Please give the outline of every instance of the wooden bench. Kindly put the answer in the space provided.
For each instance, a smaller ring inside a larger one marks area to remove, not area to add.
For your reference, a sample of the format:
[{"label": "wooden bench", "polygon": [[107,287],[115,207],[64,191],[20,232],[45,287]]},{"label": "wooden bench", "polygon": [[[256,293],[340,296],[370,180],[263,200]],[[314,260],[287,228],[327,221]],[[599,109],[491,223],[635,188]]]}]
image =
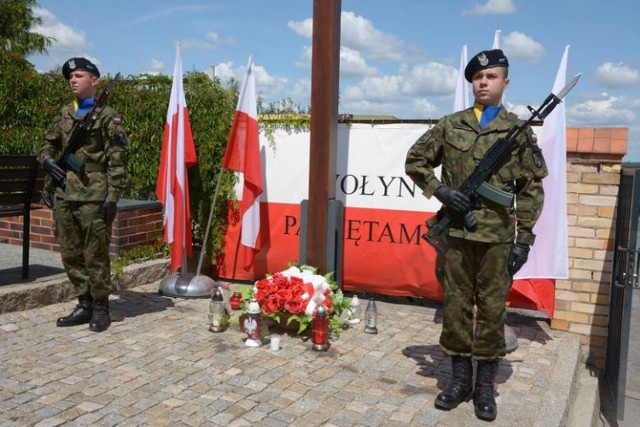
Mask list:
[{"label": "wooden bench", "polygon": [[44,176],[35,155],[0,155],[0,217],[23,217],[22,241],[23,245],[22,262],[22,278],[27,280],[29,272],[30,224],[30,210],[41,208],[40,200],[41,196],[40,192],[44,182]]}]

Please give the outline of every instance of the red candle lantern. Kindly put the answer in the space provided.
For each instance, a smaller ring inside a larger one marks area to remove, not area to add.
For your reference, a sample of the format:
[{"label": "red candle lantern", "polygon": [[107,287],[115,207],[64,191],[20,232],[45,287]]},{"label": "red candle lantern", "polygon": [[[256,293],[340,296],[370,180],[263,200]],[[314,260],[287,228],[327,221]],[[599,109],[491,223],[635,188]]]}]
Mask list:
[{"label": "red candle lantern", "polygon": [[312,349],[316,351],[327,351],[329,347],[329,320],[327,316],[327,310],[325,306],[319,306],[312,324]]},{"label": "red candle lantern", "polygon": [[231,297],[230,300],[230,304],[232,309],[235,310],[239,310],[241,306],[242,300],[242,293],[240,292],[234,292]]}]

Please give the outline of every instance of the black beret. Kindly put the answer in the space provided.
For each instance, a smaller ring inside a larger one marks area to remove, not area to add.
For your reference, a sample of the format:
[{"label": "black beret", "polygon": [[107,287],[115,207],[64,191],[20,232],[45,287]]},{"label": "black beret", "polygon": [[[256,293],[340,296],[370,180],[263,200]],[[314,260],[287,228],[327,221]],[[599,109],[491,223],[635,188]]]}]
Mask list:
[{"label": "black beret", "polygon": [[498,67],[503,67],[508,68],[509,66],[508,60],[501,49],[494,49],[492,50],[486,50],[479,53],[472,58],[468,63],[465,69],[464,74],[465,78],[468,82],[472,82],[473,76],[478,71],[489,68]]},{"label": "black beret", "polygon": [[65,62],[62,68],[62,73],[64,77],[68,80],[69,76],[72,71],[83,70],[87,71],[93,74],[97,77],[100,78],[100,73],[97,67],[90,61],[82,57],[75,57],[70,59]]}]

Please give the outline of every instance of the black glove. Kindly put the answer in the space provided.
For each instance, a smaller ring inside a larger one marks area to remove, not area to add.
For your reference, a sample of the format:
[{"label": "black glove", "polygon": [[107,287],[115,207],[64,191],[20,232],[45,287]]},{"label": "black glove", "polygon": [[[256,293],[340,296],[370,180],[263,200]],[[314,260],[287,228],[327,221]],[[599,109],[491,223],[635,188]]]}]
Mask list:
[{"label": "black glove", "polygon": [[441,186],[435,191],[434,195],[441,203],[455,212],[459,214],[463,214],[471,207],[471,202],[469,198],[459,191],[455,189],[445,186]]},{"label": "black glove", "polygon": [[50,174],[55,181],[60,182],[64,182],[66,176],[65,172],[56,161],[52,158],[47,158],[43,163],[43,169]]},{"label": "black glove", "polygon": [[117,210],[116,202],[109,201],[105,201],[102,207],[102,218],[109,227],[112,224],[116,216]]},{"label": "black glove", "polygon": [[515,243],[509,256],[508,261],[508,268],[509,272],[512,276],[516,274],[523,266],[527,261],[530,248],[529,245],[524,244],[520,243]]}]

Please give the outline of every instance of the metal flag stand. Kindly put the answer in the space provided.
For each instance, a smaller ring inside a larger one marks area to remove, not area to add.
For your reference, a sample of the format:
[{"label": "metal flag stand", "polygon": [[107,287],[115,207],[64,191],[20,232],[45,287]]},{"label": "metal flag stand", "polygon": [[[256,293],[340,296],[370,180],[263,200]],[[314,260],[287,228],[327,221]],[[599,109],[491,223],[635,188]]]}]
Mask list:
[{"label": "metal flag stand", "polygon": [[224,168],[220,168],[220,171],[215,189],[205,234],[195,276],[187,272],[187,262],[186,247],[184,251],[183,262],[180,272],[175,272],[161,280],[158,292],[161,296],[192,298],[206,297],[210,297],[213,291],[216,287],[220,287],[223,293],[224,300],[228,303],[229,299],[229,286],[223,283],[217,282],[208,276],[200,274],[204,256],[206,251],[212,220]]}]

